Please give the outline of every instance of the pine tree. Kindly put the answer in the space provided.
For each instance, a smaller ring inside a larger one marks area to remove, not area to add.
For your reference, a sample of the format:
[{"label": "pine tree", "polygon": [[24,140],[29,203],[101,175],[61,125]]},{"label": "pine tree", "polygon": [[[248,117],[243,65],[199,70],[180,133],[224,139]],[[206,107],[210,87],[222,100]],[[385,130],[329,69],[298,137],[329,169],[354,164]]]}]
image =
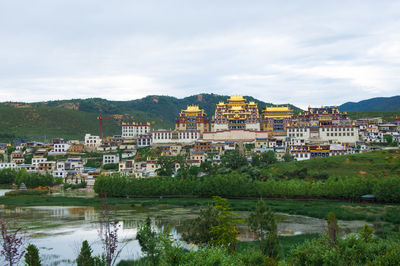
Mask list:
[{"label": "pine tree", "polygon": [[86,240],[82,242],[82,245],[80,253],[76,261],[78,266],[93,266],[94,264],[94,260],[91,254],[92,254],[92,250],[90,246],[87,241],[88,240]]},{"label": "pine tree", "polygon": [[41,266],[41,262],[39,256],[39,252],[38,248],[34,245],[33,244],[29,244],[26,250],[25,259],[25,263],[29,266]]}]

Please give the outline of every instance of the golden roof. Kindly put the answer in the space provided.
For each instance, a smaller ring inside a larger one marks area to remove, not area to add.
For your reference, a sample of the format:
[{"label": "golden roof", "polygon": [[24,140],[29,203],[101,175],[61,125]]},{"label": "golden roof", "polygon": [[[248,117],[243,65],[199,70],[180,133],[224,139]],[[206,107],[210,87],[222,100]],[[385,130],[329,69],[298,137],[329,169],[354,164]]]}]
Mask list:
[{"label": "golden roof", "polygon": [[271,107],[266,107],[265,110],[267,112],[290,112],[292,111],[290,107],[288,106],[269,106]]},{"label": "golden roof", "polygon": [[198,112],[202,110],[200,110],[198,105],[188,105],[186,110],[183,111],[190,112]]},{"label": "golden roof", "polygon": [[240,111],[244,109],[240,106],[232,106],[231,110],[236,111]]},{"label": "golden roof", "polygon": [[244,97],[240,95],[232,95],[228,100],[228,102],[233,101],[244,101],[247,99],[242,98]]}]

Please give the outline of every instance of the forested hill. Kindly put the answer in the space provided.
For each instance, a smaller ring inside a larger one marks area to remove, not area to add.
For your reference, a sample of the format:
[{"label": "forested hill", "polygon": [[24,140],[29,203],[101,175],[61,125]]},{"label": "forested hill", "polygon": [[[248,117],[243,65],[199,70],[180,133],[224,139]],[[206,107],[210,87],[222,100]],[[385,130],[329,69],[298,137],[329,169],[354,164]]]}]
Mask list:
[{"label": "forested hill", "polygon": [[339,110],[344,111],[367,112],[381,112],[396,111],[400,111],[400,94],[399,96],[387,97],[381,97],[373,98],[365,100],[358,102],[349,102],[345,103],[340,106],[339,105]]},{"label": "forested hill", "polygon": [[[82,139],[85,133],[99,134],[99,129],[98,122],[96,118],[100,112],[106,117],[113,117],[113,120],[105,120],[103,124],[104,135],[112,135],[121,133],[120,125],[122,121],[152,122],[152,128],[174,128],[174,122],[181,110],[186,108],[187,105],[194,104],[198,105],[205,110],[209,118],[214,114],[216,104],[221,101],[226,101],[229,96],[218,95],[214,94],[200,94],[187,97],[181,99],[168,96],[150,96],[140,99],[128,101],[111,101],[98,98],[65,100],[33,103],[0,103],[0,141],[9,141],[16,138],[25,138],[45,141],[43,140],[55,137],[61,137],[78,139]],[[266,103],[249,96],[243,96],[249,101],[255,101],[261,110],[272,103]],[[296,113],[301,110],[297,107],[290,105]]]}]

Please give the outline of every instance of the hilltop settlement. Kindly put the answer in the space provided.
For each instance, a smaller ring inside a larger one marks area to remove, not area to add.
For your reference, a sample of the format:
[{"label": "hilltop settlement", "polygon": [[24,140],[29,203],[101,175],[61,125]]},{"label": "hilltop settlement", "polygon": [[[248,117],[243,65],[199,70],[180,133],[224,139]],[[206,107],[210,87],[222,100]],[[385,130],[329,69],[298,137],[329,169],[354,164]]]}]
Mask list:
[{"label": "hilltop settlement", "polygon": [[190,105],[178,114],[174,130],[153,130],[150,123],[122,122],[121,127],[121,135],[107,136],[96,136],[89,134],[82,134],[84,140],[67,140],[60,138],[52,139],[50,143],[43,143],[35,141],[17,140],[13,143],[0,143],[0,169],[24,169],[30,173],[50,174],[56,178],[62,179],[66,183],[84,182],[91,187],[98,176],[119,173],[123,175],[141,178],[158,176],[166,160],[171,162],[169,171],[163,171],[162,175],[175,176],[181,167],[200,167],[205,164],[220,165],[222,156],[228,151],[236,151],[242,154],[251,162],[254,154],[273,153],[277,160],[307,160],[315,158],[366,152],[391,146],[397,147],[400,140],[400,119],[385,124],[380,117],[351,120],[345,112],[341,112],[336,106],[311,107],[295,116],[290,106],[270,106],[260,111],[256,103],[236,94],[224,102],[218,102],[215,113],[210,120],[206,113],[196,105]]}]

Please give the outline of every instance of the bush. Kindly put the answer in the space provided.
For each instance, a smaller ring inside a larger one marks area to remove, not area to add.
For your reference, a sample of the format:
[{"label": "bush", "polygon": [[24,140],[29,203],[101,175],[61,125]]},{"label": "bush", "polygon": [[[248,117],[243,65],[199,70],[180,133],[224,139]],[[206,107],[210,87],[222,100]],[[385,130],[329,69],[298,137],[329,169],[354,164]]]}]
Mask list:
[{"label": "bush", "polygon": [[47,190],[27,190],[25,191],[21,190],[17,190],[15,191],[10,191],[5,193],[5,196],[9,197],[18,196],[33,196],[46,195],[50,192]]}]

